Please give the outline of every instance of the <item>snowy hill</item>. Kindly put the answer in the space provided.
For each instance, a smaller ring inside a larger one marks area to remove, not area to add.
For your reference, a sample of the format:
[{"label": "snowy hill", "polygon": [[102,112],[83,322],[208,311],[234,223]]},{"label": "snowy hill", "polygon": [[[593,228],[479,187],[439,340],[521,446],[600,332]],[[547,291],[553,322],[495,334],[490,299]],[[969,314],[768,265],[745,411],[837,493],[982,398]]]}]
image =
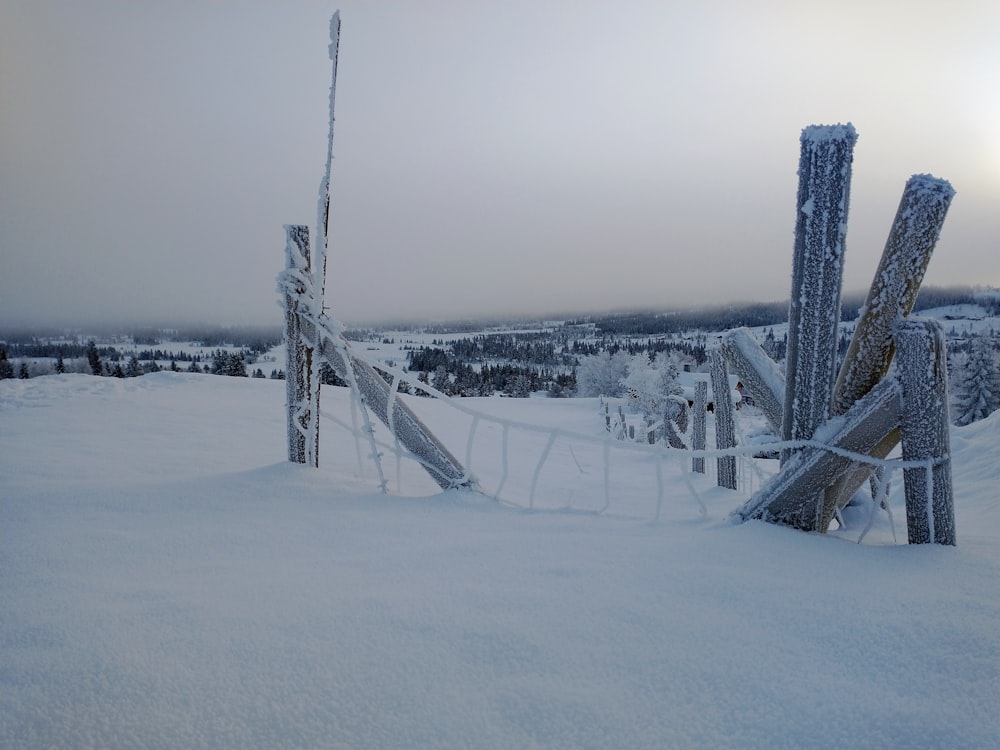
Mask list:
[{"label": "snowy hill", "polygon": [[[391,495],[378,494],[368,446],[324,419],[319,471],[289,464],[285,456],[284,384],[278,381],[162,373],[127,380],[68,375],[0,381],[0,747],[271,748],[345,747],[618,748],[983,748],[1000,746],[1000,596],[1000,413],[952,433],[958,548],[896,544],[884,515],[860,546],[856,526],[823,537],[757,523],[734,526],[726,518],[746,495],[718,489],[674,460],[664,465],[660,503],[651,454],[623,451],[613,457],[608,512],[595,514],[587,492],[602,493],[602,459],[583,445],[553,448],[552,462],[536,472],[546,435],[509,441],[507,493],[523,500],[537,485],[532,513],[474,494],[442,493],[404,462],[398,476],[391,450],[382,448]],[[463,399],[499,417],[600,436],[603,425],[594,400]],[[471,458],[485,486],[502,475],[498,423],[482,423],[472,448],[467,415],[427,401],[421,412],[459,457]],[[323,391],[323,410],[349,425],[350,407],[345,390]],[[891,495],[897,535],[906,536],[899,480]]]}]

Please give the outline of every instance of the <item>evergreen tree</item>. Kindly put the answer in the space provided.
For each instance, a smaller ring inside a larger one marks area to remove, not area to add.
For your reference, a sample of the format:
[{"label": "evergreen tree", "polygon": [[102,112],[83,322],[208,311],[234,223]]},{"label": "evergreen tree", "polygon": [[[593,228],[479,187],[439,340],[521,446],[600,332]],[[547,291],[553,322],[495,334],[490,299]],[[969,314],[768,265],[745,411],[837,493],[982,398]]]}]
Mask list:
[{"label": "evergreen tree", "polygon": [[233,352],[226,352],[222,350],[217,350],[214,356],[211,370],[214,374],[238,377],[247,377],[248,375],[244,359],[242,354]]},{"label": "evergreen tree", "polygon": [[125,377],[137,377],[143,374],[142,369],[137,358],[133,355],[129,360],[125,369]]},{"label": "evergreen tree", "polygon": [[57,357],[56,368],[56,374],[65,374],[66,370],[64,360],[61,354]]},{"label": "evergreen tree", "polygon": [[18,377],[21,379],[28,379],[30,376],[26,362],[22,361],[19,368]]},{"label": "evergreen tree", "polygon": [[14,376],[14,370],[12,364],[8,358],[8,354],[5,346],[0,346],[0,379],[12,379]]},{"label": "evergreen tree", "polygon": [[514,378],[512,383],[511,394],[513,397],[522,398],[526,398],[530,396],[530,382],[526,375],[522,374],[518,374]]},{"label": "evergreen tree", "polygon": [[1000,407],[1000,373],[990,338],[984,335],[978,335],[971,340],[969,352],[965,365],[959,372],[956,386],[955,411],[954,422],[958,425],[967,425],[984,418]]},{"label": "evergreen tree", "polygon": [[87,357],[91,370],[93,374],[99,376],[105,372],[94,340],[88,341],[87,352]]}]

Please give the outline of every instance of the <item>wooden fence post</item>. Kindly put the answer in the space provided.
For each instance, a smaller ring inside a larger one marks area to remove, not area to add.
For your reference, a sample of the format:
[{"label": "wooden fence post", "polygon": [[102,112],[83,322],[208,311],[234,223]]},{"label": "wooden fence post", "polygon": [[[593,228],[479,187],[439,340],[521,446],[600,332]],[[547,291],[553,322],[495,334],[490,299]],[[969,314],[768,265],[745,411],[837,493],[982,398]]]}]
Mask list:
[{"label": "wooden fence post", "polygon": [[747,328],[739,328],[728,331],[722,338],[721,350],[739,378],[748,394],[763,413],[774,430],[780,434],[782,430],[782,414],[785,395],[785,377],[780,368],[766,353]]},{"label": "wooden fence post", "polygon": [[289,461],[318,466],[318,425],[314,424],[313,409],[318,410],[318,383],[313,383],[313,358],[316,352],[305,344],[299,315],[301,296],[311,292],[306,283],[310,275],[310,248],[308,227],[303,225],[285,225],[286,237],[285,316],[287,432]]},{"label": "wooden fence post", "polygon": [[[735,433],[733,407],[725,359],[718,349],[710,351],[710,371],[713,393],[713,412],[715,420],[716,446],[719,450],[735,447]],[[718,456],[717,461],[717,486],[737,490],[736,456]]]},{"label": "wooden fence post", "polygon": [[925,318],[904,318],[897,321],[893,331],[897,353],[897,366],[902,390],[900,427],[903,461],[938,460],[932,467],[904,468],[904,476],[908,536],[910,544],[933,543],[955,546],[956,542],[951,470],[947,387],[947,361],[944,331],[939,322]]},{"label": "wooden fence post", "polygon": [[769,482],[755,493],[735,515],[743,520],[756,519],[789,526],[802,530],[825,532],[832,518],[819,500],[823,491],[855,461],[839,452],[844,451],[859,454],[870,454],[872,447],[880,443],[899,423],[899,386],[893,378],[883,380],[840,418],[826,423],[815,438],[831,448],[808,446],[795,453]]},{"label": "wooden fence post", "polygon": [[[782,439],[786,441],[811,439],[816,428],[828,418],[835,373],[836,351],[853,148],[857,138],[856,129],[849,125],[809,126],[802,130],[790,307],[785,395],[782,417]],[[788,459],[792,451],[782,450],[782,464]]]},{"label": "wooden fence post", "polygon": [[[907,182],[881,258],[864,305],[861,311],[834,389],[831,412],[835,416],[843,413],[874,387],[888,371],[894,354],[892,328],[895,321],[911,312],[955,191],[947,181],[928,175],[914,175]],[[824,503],[832,512],[846,505],[873,472],[871,465],[856,464],[826,491]],[[898,443],[900,434],[894,430],[883,443],[873,449],[872,456],[884,459]]]},{"label": "wooden fence post", "polygon": [[[692,447],[694,451],[704,451],[706,447],[706,420],[708,383],[702,380],[695,382],[694,404],[693,408]],[[705,474],[705,456],[692,457],[692,471]]]},{"label": "wooden fence post", "polygon": [[422,422],[404,401],[398,399],[391,386],[370,364],[352,356],[347,342],[342,339],[337,341],[329,334],[317,329],[311,321],[303,320],[302,325],[304,337],[310,341],[319,339],[320,354],[340,377],[357,385],[360,398],[384,425],[390,427],[399,441],[421,464],[426,471],[442,489],[458,488],[471,489],[476,487],[476,483],[459,462]]}]

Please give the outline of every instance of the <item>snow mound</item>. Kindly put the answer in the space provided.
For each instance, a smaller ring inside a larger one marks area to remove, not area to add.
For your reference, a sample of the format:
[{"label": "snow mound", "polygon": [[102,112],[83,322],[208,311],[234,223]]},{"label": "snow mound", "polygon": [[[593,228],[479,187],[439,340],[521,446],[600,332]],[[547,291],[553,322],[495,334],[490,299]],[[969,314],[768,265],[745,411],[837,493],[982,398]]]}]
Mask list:
[{"label": "snow mound", "polygon": [[[511,510],[478,495],[456,492],[410,497],[374,495],[372,475],[359,475],[352,445],[325,423],[318,471],[284,462],[284,384],[277,381],[163,373],[125,381],[68,375],[0,383],[0,747],[285,748],[330,747],[398,748],[477,747],[781,748],[998,747],[996,708],[1000,694],[1000,510],[997,502],[1000,414],[952,433],[959,547],[858,544],[762,524],[729,525],[724,518],[739,501],[727,490],[706,491],[707,518],[685,509],[656,523],[604,516]],[[510,418],[561,419],[556,401],[489,399],[489,407]],[[574,429],[586,429],[585,412],[569,401],[563,413]],[[324,390],[324,409],[350,409],[342,393]],[[668,495],[686,497],[687,488],[671,477]],[[899,492],[893,492],[894,515],[904,519]],[[534,447],[512,441],[512,455]]]}]

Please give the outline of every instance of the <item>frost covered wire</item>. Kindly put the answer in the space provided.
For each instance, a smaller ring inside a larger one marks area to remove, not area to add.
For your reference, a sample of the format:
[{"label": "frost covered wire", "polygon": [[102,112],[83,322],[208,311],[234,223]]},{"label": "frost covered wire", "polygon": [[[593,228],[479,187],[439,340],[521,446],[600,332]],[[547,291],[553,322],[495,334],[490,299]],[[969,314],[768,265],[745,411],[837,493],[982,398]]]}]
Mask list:
[{"label": "frost covered wire", "polygon": [[396,475],[396,480],[397,492],[401,487],[401,461],[402,451],[397,431],[395,425],[395,410],[399,386],[401,378],[397,373],[393,378],[390,388],[390,395],[387,406],[387,416],[388,428],[394,440],[394,447]]},{"label": "frost covered wire", "polygon": [[[951,459],[947,455],[921,460],[883,459],[843,449],[815,439],[783,441],[763,444],[750,443],[723,449],[683,450],[660,444],[626,443],[616,441],[609,435],[598,436],[497,417],[478,411],[416,379],[413,375],[368,358],[360,352],[352,351],[350,355],[391,376],[395,390],[404,382],[447,404],[452,408],[471,417],[472,421],[466,440],[466,460],[470,460],[476,435],[482,422],[498,424],[502,429],[501,450],[502,472],[497,488],[490,496],[497,501],[517,507],[534,508],[539,478],[557,441],[597,445],[602,448],[603,462],[604,506],[597,513],[605,513],[611,507],[610,475],[613,467],[611,450],[636,452],[655,457],[660,472],[659,464],[663,457],[671,456],[679,459],[680,473],[691,496],[703,517],[707,515],[706,505],[685,471],[687,463],[692,457],[709,459],[729,456],[742,458],[751,466],[759,482],[765,479],[751,458],[764,446],[770,451],[820,449],[874,467],[884,467],[888,474],[897,469],[929,469]],[[526,507],[503,497],[502,493],[510,472],[508,449],[511,430],[520,430],[546,436],[546,443],[535,466]],[[662,507],[663,479],[658,474],[657,518]],[[423,459],[405,452],[400,454],[424,466],[429,465]],[[466,466],[466,475],[453,483],[457,485],[473,477]],[[384,447],[396,450],[393,446],[379,443]],[[334,421],[350,430],[342,421]]]},{"label": "frost covered wire", "polygon": [[509,476],[509,431],[510,427],[507,423],[502,426],[502,475],[494,496],[494,500],[499,500],[503,488]]},{"label": "frost covered wire", "polygon": [[529,508],[534,509],[534,504],[535,492],[540,474],[543,467],[559,434],[558,430],[553,430],[550,434],[547,442],[536,467],[533,475],[529,497]]},{"label": "frost covered wire", "polygon": [[[352,368],[349,365],[346,369],[347,378],[352,394],[352,399],[360,408],[363,424],[362,431],[368,439],[371,446],[371,457],[375,466],[380,490],[384,494],[388,492],[388,487],[381,461],[381,454],[378,449],[373,425],[361,391]],[[325,337],[330,340],[346,362],[350,363],[350,354],[342,336],[343,326],[337,321],[333,321],[325,316],[315,315],[312,321],[315,326],[318,341]],[[316,360],[320,359],[318,347]],[[392,417],[392,410],[390,405],[390,421]],[[394,403],[394,399],[390,399],[390,404]]]},{"label": "frost covered wire", "polygon": [[890,475],[888,469],[883,468],[881,472],[882,476],[872,501],[869,517],[865,527],[858,538],[857,543],[860,544],[873,526],[877,513],[880,508],[886,510],[892,532],[894,542],[896,539],[896,535],[894,521],[890,507],[886,499],[888,494]]}]

